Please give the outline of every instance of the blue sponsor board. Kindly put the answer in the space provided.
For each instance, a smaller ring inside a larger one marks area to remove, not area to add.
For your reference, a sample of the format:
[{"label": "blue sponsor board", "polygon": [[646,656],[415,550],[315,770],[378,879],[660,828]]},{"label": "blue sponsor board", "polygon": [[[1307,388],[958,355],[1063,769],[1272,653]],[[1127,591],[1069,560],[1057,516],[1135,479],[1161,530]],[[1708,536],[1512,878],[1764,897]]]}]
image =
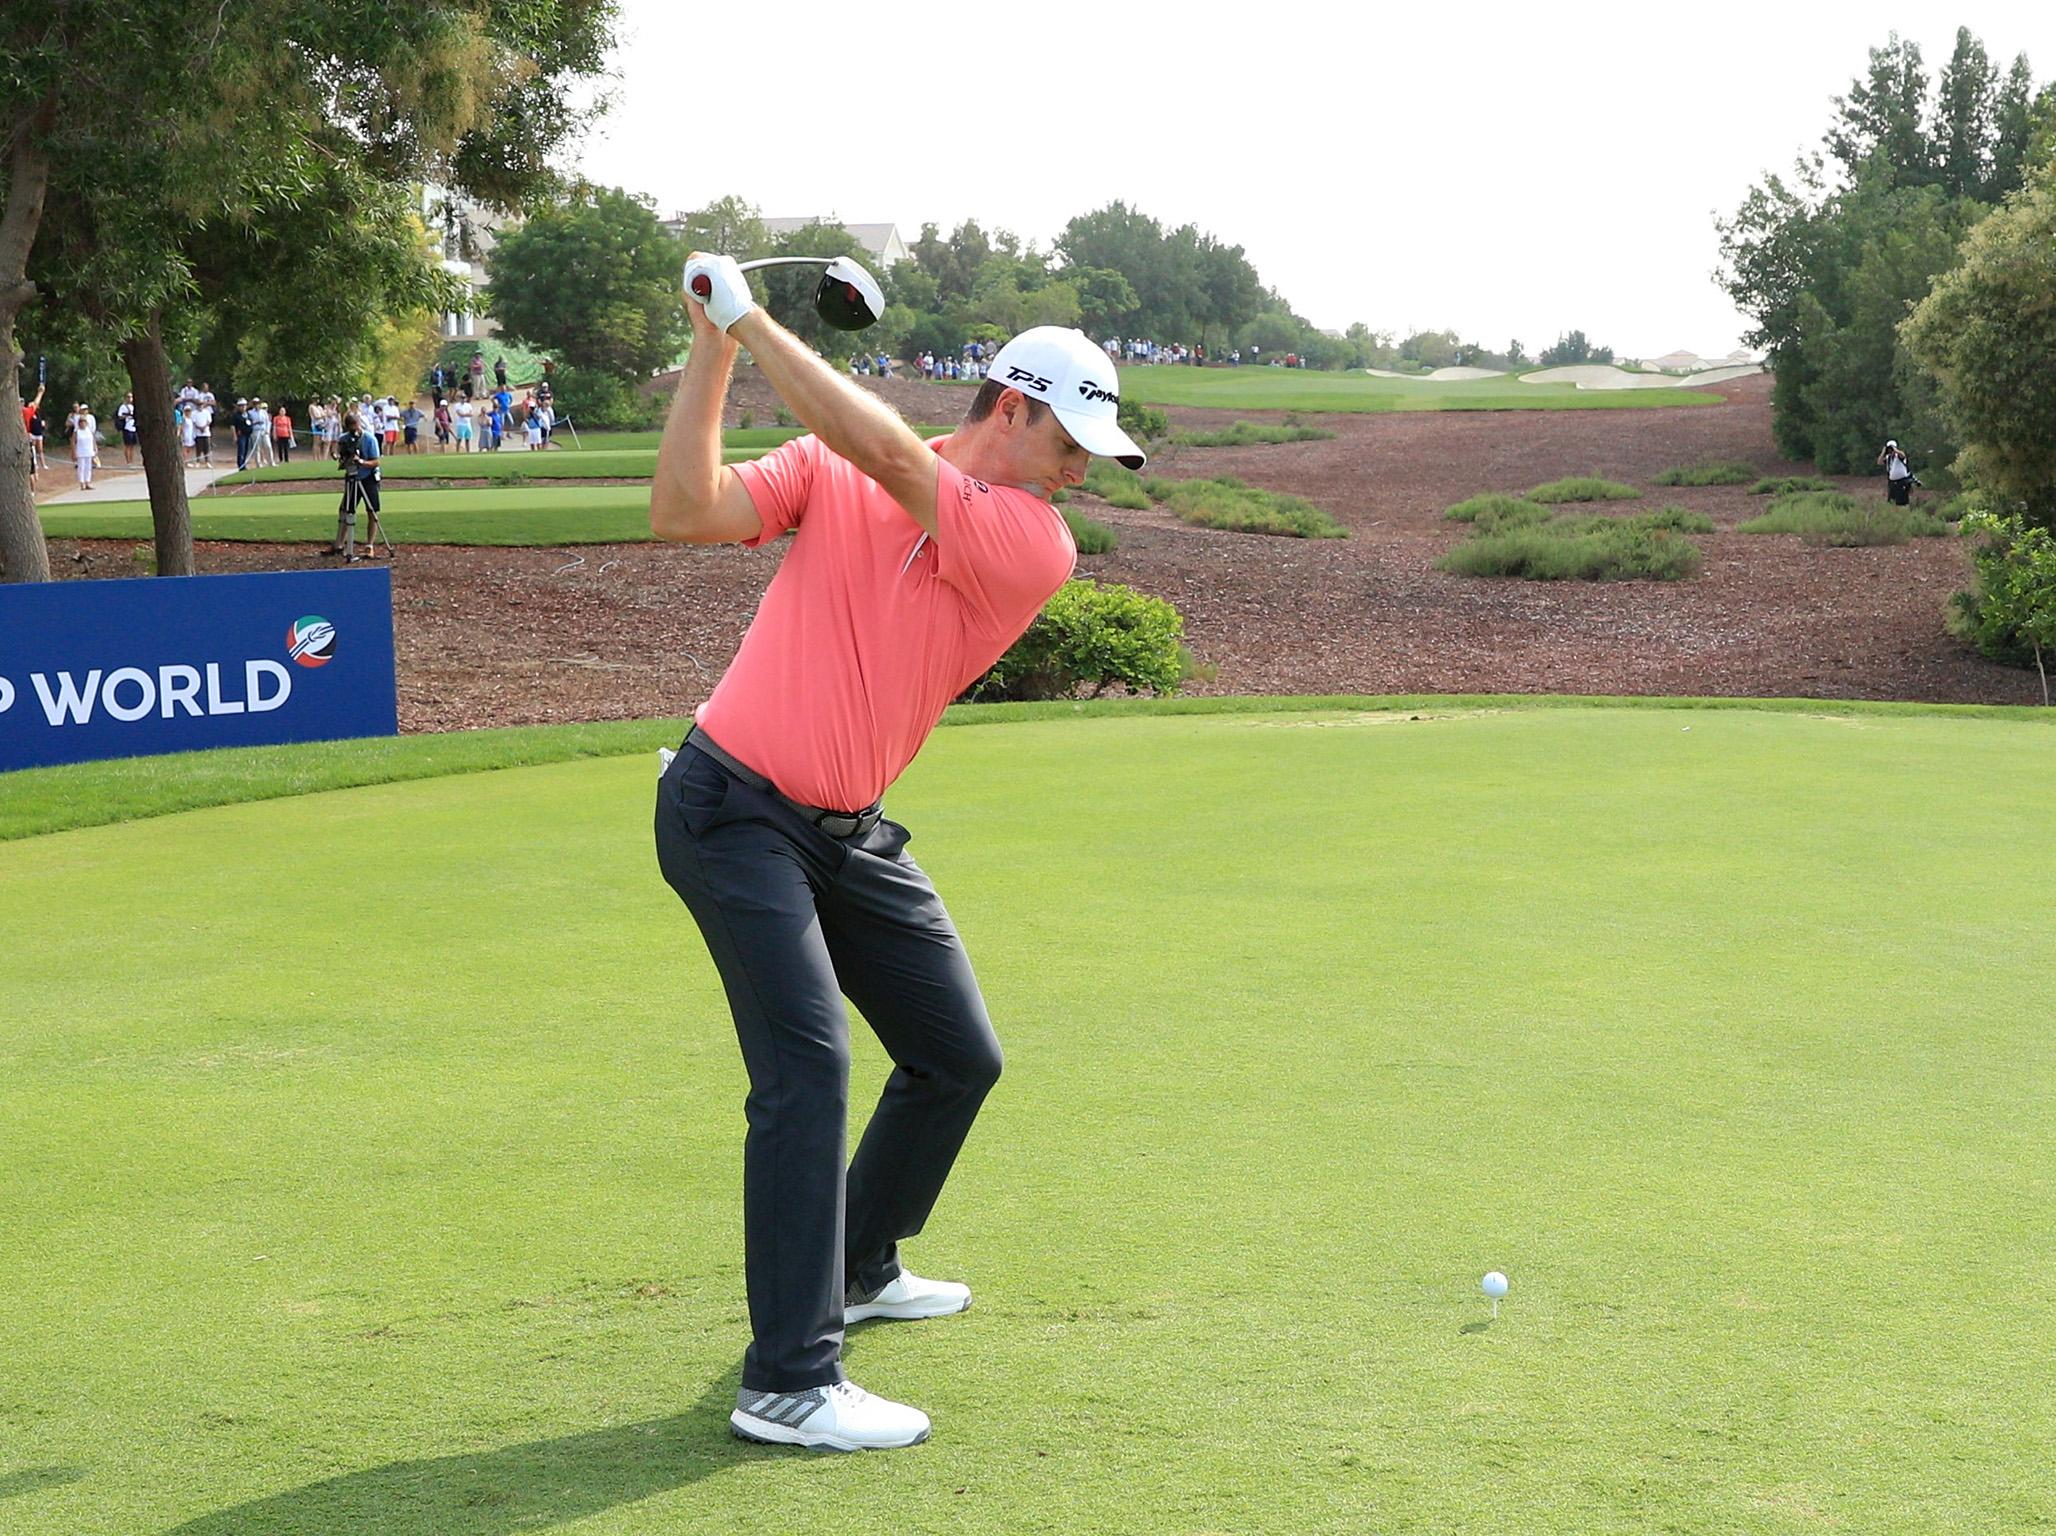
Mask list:
[{"label": "blue sponsor board", "polygon": [[397,722],[390,574],[384,567],[341,571],[118,580],[85,580],[0,586],[0,769],[211,748],[395,734]]}]

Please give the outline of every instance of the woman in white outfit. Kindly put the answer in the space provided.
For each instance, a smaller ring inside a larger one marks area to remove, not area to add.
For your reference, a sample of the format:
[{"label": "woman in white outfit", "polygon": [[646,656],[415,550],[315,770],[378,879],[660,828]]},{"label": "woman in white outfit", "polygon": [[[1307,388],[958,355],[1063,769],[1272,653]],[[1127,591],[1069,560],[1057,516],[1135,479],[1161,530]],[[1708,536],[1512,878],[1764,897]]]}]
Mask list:
[{"label": "woman in white outfit", "polygon": [[73,435],[73,452],[77,477],[81,489],[89,490],[93,488],[93,472],[97,464],[97,420],[87,405],[81,402],[68,417],[68,426]]}]

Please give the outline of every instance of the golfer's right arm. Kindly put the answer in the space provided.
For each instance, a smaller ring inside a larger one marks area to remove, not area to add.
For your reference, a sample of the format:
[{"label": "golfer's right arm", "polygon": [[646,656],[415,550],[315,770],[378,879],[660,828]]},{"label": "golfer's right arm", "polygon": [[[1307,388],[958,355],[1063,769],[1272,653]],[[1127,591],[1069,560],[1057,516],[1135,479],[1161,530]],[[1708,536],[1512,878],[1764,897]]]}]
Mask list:
[{"label": "golfer's right arm", "polygon": [[721,413],[738,344],[709,322],[698,305],[686,304],[693,334],[691,350],[660,444],[652,485],[650,518],[653,533],[664,540],[694,543],[723,543],[745,541],[761,531],[761,523],[751,497],[734,470],[723,465],[720,426]]}]

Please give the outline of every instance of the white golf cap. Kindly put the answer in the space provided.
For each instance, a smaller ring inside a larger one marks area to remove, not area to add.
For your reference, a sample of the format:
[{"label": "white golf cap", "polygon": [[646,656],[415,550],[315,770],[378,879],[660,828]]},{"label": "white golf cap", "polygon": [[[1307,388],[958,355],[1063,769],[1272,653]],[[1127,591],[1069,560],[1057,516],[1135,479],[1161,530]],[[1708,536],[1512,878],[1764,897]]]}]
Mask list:
[{"label": "white golf cap", "polygon": [[1002,347],[989,368],[988,379],[1049,406],[1072,438],[1091,455],[1114,459],[1133,471],[1143,468],[1147,457],[1118,425],[1118,383],[1115,367],[1104,351],[1077,329],[1043,325],[1024,331]]}]

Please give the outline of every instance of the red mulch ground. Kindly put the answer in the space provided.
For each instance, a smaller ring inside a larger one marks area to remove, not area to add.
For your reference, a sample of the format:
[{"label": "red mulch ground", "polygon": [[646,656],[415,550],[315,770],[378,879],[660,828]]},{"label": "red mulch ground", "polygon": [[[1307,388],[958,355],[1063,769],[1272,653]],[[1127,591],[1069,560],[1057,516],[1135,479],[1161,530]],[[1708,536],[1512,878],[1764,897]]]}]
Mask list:
[{"label": "red mulch ground", "polygon": [[[1162,511],[1130,512],[1078,497],[1077,508],[1119,530],[1118,551],[1080,559],[1080,574],[1132,584],[1178,605],[1194,652],[1220,669],[1202,693],[1542,692],[1816,697],[2038,703],[2034,675],[1985,662],[1945,634],[1943,602],[1970,578],[1966,551],[1954,539],[1850,550],[1808,548],[1789,536],[1736,535],[1732,526],[1765,505],[1739,488],[1658,490],[1648,483],[1661,470],[1708,457],[1743,461],[1768,474],[1805,472],[1774,454],[1765,378],[1719,385],[1720,408],[1305,416],[1338,434],[1332,441],[1226,449],[1167,449],[1151,467],[1169,476],[1228,474],[1311,499],[1352,530],[1347,541],[1300,541],[1189,528]],[[774,550],[633,545],[562,550],[403,548],[394,566],[401,722],[408,731],[680,714],[704,698],[732,656],[780,555]],[[1647,506],[1676,503],[1713,517],[1703,573],[1683,582],[1545,583],[1443,576],[1431,562],[1465,532],[1440,514],[1466,495],[1592,473],[1644,486]],[[318,568],[310,547],[205,543],[197,551],[202,571]],[[972,398],[968,388],[897,381],[884,392],[912,421],[955,421]],[[52,541],[53,566],[68,574],[127,574],[130,546]],[[775,404],[759,378],[743,378],[728,412],[771,424]],[[1243,413],[1173,410],[1179,424],[1222,424]],[[1878,483],[1852,479],[1844,488],[1876,496]]]}]

